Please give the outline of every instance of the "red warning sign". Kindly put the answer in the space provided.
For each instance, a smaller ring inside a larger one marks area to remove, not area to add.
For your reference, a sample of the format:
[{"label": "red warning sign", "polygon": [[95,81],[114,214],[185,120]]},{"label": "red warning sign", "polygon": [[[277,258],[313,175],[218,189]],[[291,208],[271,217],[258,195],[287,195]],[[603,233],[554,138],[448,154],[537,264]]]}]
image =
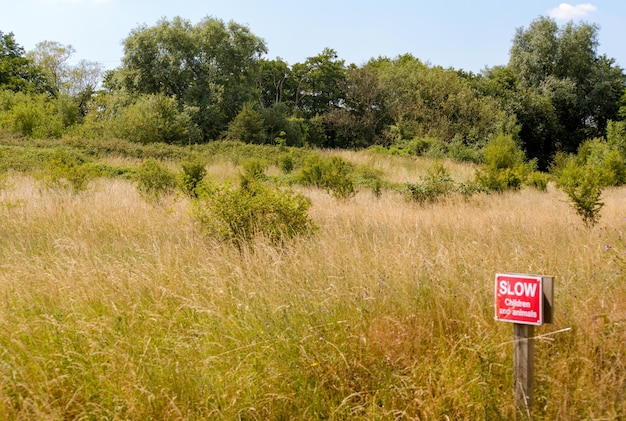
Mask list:
[{"label": "red warning sign", "polygon": [[543,301],[542,280],[541,276],[509,274],[497,274],[495,280],[495,319],[499,321],[511,322],[520,324],[541,325],[543,321]]}]

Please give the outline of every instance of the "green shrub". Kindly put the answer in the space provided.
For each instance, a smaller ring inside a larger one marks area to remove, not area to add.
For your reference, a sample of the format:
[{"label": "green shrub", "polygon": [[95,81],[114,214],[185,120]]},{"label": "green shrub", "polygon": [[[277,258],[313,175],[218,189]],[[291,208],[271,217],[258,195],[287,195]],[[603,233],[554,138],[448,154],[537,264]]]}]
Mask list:
[{"label": "green shrub", "polygon": [[421,177],[422,182],[418,184],[410,183],[405,183],[407,200],[416,202],[421,204],[428,203],[433,203],[448,195],[455,190],[455,184],[444,165],[440,163],[435,163],[432,168],[428,170],[428,175]]},{"label": "green shrub", "polygon": [[286,153],[281,155],[278,159],[278,165],[281,170],[284,174],[289,174],[293,171],[294,167],[294,162],[293,155],[290,153]]},{"label": "green shrub", "polygon": [[171,193],[174,189],[176,185],[176,177],[171,171],[154,159],[147,159],[135,170],[134,178],[137,183],[137,190],[147,199],[158,201],[164,195]]},{"label": "green shrub", "polygon": [[297,194],[290,190],[286,190],[270,187],[259,181],[251,181],[237,188],[230,188],[226,186],[215,187],[208,184],[194,203],[194,211],[204,231],[208,234],[224,241],[233,243],[240,249],[257,236],[266,237],[274,243],[278,244],[289,238],[311,232],[314,228],[314,223],[308,218],[308,212],[312,201],[301,194]]},{"label": "green shrub", "polygon": [[488,141],[483,150],[483,158],[487,167],[497,169],[511,169],[517,167],[525,162],[525,155],[523,151],[520,147],[510,135],[505,135],[501,134]]},{"label": "green shrub", "polygon": [[480,149],[479,144],[475,143],[468,144],[466,141],[459,136],[457,136],[447,145],[447,154],[449,157],[458,161],[465,162],[479,163],[483,157],[481,155],[483,151]]},{"label": "green shrub", "polygon": [[260,180],[264,180],[266,177],[265,172],[266,168],[266,164],[258,159],[252,158],[244,161],[242,164],[243,173],[240,176],[240,181],[242,185],[252,182]]},{"label": "green shrub", "polygon": [[330,192],[337,198],[345,199],[354,196],[356,192],[354,180],[354,170],[352,165],[340,157],[334,156],[327,158],[323,158],[318,155],[312,155],[306,159],[297,177],[298,181],[303,184],[323,188]]},{"label": "green shrub", "polygon": [[171,144],[178,144],[193,143],[199,140],[199,132],[197,127],[192,121],[192,117],[197,110],[189,107],[180,112],[176,99],[157,94],[141,96],[136,102],[121,109],[111,124],[111,128],[114,135],[131,141],[144,144],[161,142]]},{"label": "green shrub", "polygon": [[383,173],[382,171],[366,166],[360,166],[356,171],[356,177],[358,185],[371,189],[374,196],[378,198],[381,196],[383,187],[386,185],[383,179],[382,180]]},{"label": "green shrub", "polygon": [[246,103],[238,114],[229,124],[226,136],[227,140],[238,141],[253,144],[261,144],[268,143],[267,136],[265,130],[263,117],[255,108],[253,103]]},{"label": "green shrub", "polygon": [[576,155],[576,161],[578,166],[591,168],[598,178],[597,182],[604,186],[617,186],[626,183],[626,157],[622,151],[622,145],[618,143],[613,139],[609,142],[601,138],[596,138],[585,141],[580,145]]},{"label": "green shrub", "polygon": [[522,186],[527,176],[535,169],[535,164],[525,162],[525,155],[523,151],[520,147],[510,135],[499,135],[489,141],[486,145],[483,151],[484,167],[476,172],[475,179],[475,183],[488,191],[502,192],[506,190],[518,189]]},{"label": "green shrub", "polygon": [[49,187],[66,189],[70,189],[77,192],[86,190],[89,182],[100,174],[96,165],[88,162],[82,155],[71,149],[63,148],[57,148],[53,150],[52,154],[45,158],[43,169],[35,176],[40,179]]},{"label": "green shrub", "polygon": [[557,185],[567,194],[574,209],[581,218],[586,226],[591,227],[598,222],[603,204],[600,199],[604,185],[603,169],[590,165],[580,166],[579,157],[572,155],[566,155],[560,154],[555,158],[553,170],[556,178]]},{"label": "green shrub", "polygon": [[476,183],[488,191],[502,192],[508,190],[512,190],[519,189],[522,184],[522,178],[516,169],[509,168],[499,169],[489,167],[486,169],[477,171],[475,178]]},{"label": "green shrub", "polygon": [[524,186],[525,185],[532,187],[540,191],[546,191],[550,178],[548,174],[537,171],[532,171],[528,176],[524,182]]},{"label": "green shrub", "polygon": [[581,218],[584,224],[590,228],[596,225],[600,218],[600,212],[604,204],[601,200],[602,190],[602,186],[597,183],[592,177],[587,177],[583,176],[577,183],[563,186],[563,190],[569,197],[572,205],[577,213]]},{"label": "green shrub", "polygon": [[198,197],[198,189],[206,174],[205,163],[197,159],[184,162],[181,164],[182,172],[179,176],[179,186],[183,193],[190,197],[194,198]]},{"label": "green shrub", "polygon": [[15,133],[19,134],[26,137],[42,139],[49,138],[59,138],[62,136],[64,127],[62,117],[59,113],[59,101],[42,94],[38,95],[29,95],[21,93],[16,93],[10,101],[6,100],[4,105],[5,109],[0,115],[0,125]]}]

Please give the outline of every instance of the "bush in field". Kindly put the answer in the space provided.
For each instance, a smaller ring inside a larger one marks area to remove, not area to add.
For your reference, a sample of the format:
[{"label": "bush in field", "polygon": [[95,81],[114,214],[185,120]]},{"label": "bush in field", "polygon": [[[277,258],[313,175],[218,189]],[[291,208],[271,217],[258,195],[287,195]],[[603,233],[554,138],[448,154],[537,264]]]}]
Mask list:
[{"label": "bush in field", "polygon": [[340,157],[336,156],[328,158],[323,158],[318,155],[311,155],[304,163],[297,177],[298,181],[304,185],[308,185],[323,188],[331,192],[337,198],[345,199],[354,196],[356,192],[354,180],[354,170],[352,165]]},{"label": "bush in field", "polygon": [[550,180],[550,176],[548,174],[538,171],[532,171],[527,177],[523,184],[534,188],[540,191],[546,191],[548,184]]},{"label": "bush in field", "polygon": [[368,166],[363,165],[356,169],[356,181],[358,185],[371,189],[372,192],[377,199],[381,196],[383,187],[386,185],[383,179],[382,180],[383,173],[382,171]]},{"label": "bush in field", "polygon": [[281,170],[284,174],[289,174],[293,171],[294,167],[294,162],[293,155],[290,153],[286,153],[281,155],[278,159],[278,165]]},{"label": "bush in field", "polygon": [[598,222],[603,204],[600,199],[606,178],[603,170],[593,165],[581,165],[579,157],[572,155],[565,155],[559,154],[555,159],[553,166],[553,172],[556,178],[556,184],[560,188],[568,195],[571,205],[582,219],[584,224],[590,227],[594,225]]},{"label": "bush in field", "polygon": [[137,188],[140,193],[148,199],[158,201],[164,195],[171,193],[174,189],[176,185],[176,177],[171,171],[154,159],[148,159],[143,162],[136,170],[134,174],[134,178],[137,183]]},{"label": "bush in field", "polygon": [[143,95],[133,103],[121,109],[111,124],[112,133],[118,137],[143,144],[159,142],[173,144],[182,144],[198,142],[200,134],[198,128],[192,121],[192,117],[197,110],[189,107],[182,111],[179,110],[176,99],[159,94]]},{"label": "bush in field", "polygon": [[622,185],[626,183],[626,147],[626,136],[623,128],[617,123],[610,122],[608,130],[607,139],[597,138],[587,140],[580,145],[576,155],[566,155],[560,154],[555,157],[552,169],[557,185],[567,194],[574,209],[588,227],[594,226],[599,220],[603,203],[601,199],[602,192],[605,187]]},{"label": "bush in field", "polygon": [[198,198],[198,189],[206,175],[205,163],[197,159],[184,162],[181,164],[182,172],[179,176],[179,185],[184,194],[193,198]]},{"label": "bush in field", "polygon": [[253,103],[246,103],[236,117],[229,123],[228,130],[226,134],[226,139],[234,141],[239,141],[252,144],[263,144],[268,142],[264,126],[263,116],[256,110]]},{"label": "bush in field", "polygon": [[422,183],[417,184],[409,183],[405,183],[407,200],[419,203],[433,203],[448,195],[455,190],[455,184],[444,165],[440,163],[436,163],[428,172],[427,176],[422,177]]},{"label": "bush in field", "polygon": [[45,160],[42,171],[35,176],[40,179],[49,187],[57,188],[70,189],[77,192],[86,190],[88,183],[97,176],[99,172],[96,166],[86,161],[87,160],[74,150],[62,148],[57,148]]},{"label": "bush in field", "polygon": [[589,167],[581,167],[574,156],[559,157],[556,162],[558,163],[557,176],[557,185],[567,194],[574,209],[581,218],[584,224],[590,228],[598,223],[600,216],[600,212],[604,204],[601,200],[602,191],[604,186],[602,180],[602,171],[597,168]]},{"label": "bush in field", "polygon": [[10,131],[26,137],[35,138],[60,138],[63,133],[64,127],[63,119],[59,112],[60,101],[49,97],[43,94],[33,95],[21,93],[12,94],[4,92],[0,109],[0,125]]},{"label": "bush in field", "polygon": [[262,180],[266,178],[265,172],[266,168],[266,164],[258,159],[253,158],[245,160],[242,164],[243,171],[240,175],[240,180],[242,187],[249,183]]},{"label": "bush in field", "polygon": [[236,188],[231,188],[227,186],[213,186],[207,185],[194,203],[195,213],[204,231],[208,234],[226,242],[231,242],[241,249],[244,245],[252,240],[257,236],[265,237],[277,245],[286,239],[311,232],[314,228],[314,224],[308,216],[308,211],[311,205],[311,200],[302,195],[286,190],[270,187],[259,181],[251,180]]},{"label": "bush in field", "polygon": [[525,181],[527,177],[534,169],[533,165],[525,162],[525,155],[523,151],[510,135],[499,135],[490,140],[486,145],[483,152],[485,167],[476,172],[475,180],[476,184],[489,191],[501,192],[506,190],[515,189],[519,189]]},{"label": "bush in field", "polygon": [[626,183],[626,155],[621,143],[616,139],[612,137],[610,141],[600,138],[595,138],[583,142],[579,147],[575,158],[575,162],[577,166],[589,169],[597,179],[597,183],[604,186],[618,186]]}]

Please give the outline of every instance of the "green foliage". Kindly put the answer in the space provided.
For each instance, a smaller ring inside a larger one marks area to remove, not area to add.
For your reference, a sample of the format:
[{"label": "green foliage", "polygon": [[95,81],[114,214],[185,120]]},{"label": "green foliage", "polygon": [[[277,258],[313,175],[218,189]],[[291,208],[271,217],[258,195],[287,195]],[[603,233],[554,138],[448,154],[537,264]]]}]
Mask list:
[{"label": "green foliage", "polygon": [[75,151],[67,148],[55,148],[49,156],[45,159],[43,170],[35,175],[40,179],[48,186],[55,188],[70,189],[76,192],[85,191],[89,182],[101,173],[96,166],[88,162],[85,158]]},{"label": "green foliage", "polygon": [[[492,98],[480,95],[466,79],[460,77],[454,70],[432,67],[409,55],[403,55],[394,60],[380,59],[369,64],[377,69],[379,85],[386,93],[384,105],[392,120],[392,124],[398,127],[402,139],[425,138],[435,138],[448,143],[458,136],[469,145],[493,135],[509,126],[510,115],[501,110],[498,103]],[[391,131],[392,138],[388,139],[390,143],[399,139]]]},{"label": "green foliage", "polygon": [[574,209],[581,218],[584,224],[590,228],[597,224],[600,218],[600,212],[604,204],[601,200],[601,197],[604,185],[602,179],[603,178],[600,170],[591,166],[585,167],[579,166],[573,156],[559,159],[558,166],[557,185],[567,194]]},{"label": "green foliage", "polygon": [[173,98],[158,94],[140,96],[135,102],[122,109],[112,123],[112,130],[113,134],[125,139],[143,144],[159,142],[174,144],[196,143],[199,139],[198,133],[192,119],[192,115],[197,110],[187,109],[181,112],[178,108],[177,101]]},{"label": "green foliage", "polygon": [[294,93],[294,100],[295,106],[304,116],[311,117],[324,114],[341,103],[345,96],[344,87],[347,75],[345,61],[339,58],[336,51],[326,47],[319,55],[307,58],[304,63],[297,63],[292,66],[292,76],[297,86]]},{"label": "green foliage", "polygon": [[304,134],[303,119],[290,117],[291,110],[285,103],[276,103],[260,110],[260,113],[263,120],[263,125],[266,135],[266,139],[267,143],[275,143],[286,146],[302,146]]},{"label": "green foliage", "polygon": [[580,146],[577,153],[577,162],[580,166],[593,168],[597,174],[599,184],[606,186],[618,186],[626,183],[626,155],[623,154],[622,146],[613,139],[613,142],[609,142],[601,138],[596,138],[583,142]]},{"label": "green foliage", "polygon": [[308,212],[312,201],[301,194],[297,194],[290,190],[286,190],[270,187],[259,181],[249,181],[236,188],[230,188],[226,186],[218,186],[206,185],[198,200],[194,202],[194,211],[204,231],[208,234],[226,242],[232,242],[240,249],[256,237],[261,236],[267,238],[275,244],[280,244],[286,239],[312,232],[314,225],[308,216]]},{"label": "green foliage", "polygon": [[367,166],[363,165],[356,169],[356,184],[371,189],[371,190],[375,197],[379,198],[382,194],[382,190],[386,183],[383,179],[383,171]]},{"label": "green foliage", "polygon": [[552,171],[555,176],[558,185],[568,196],[574,209],[588,227],[592,227],[598,222],[603,204],[601,200],[602,191],[605,187],[622,185],[626,183],[626,157],[624,153],[623,143],[624,139],[622,131],[618,125],[612,125],[609,131],[608,141],[601,138],[590,139],[581,144],[576,155],[569,155],[559,154],[555,159]]},{"label": "green foliage", "polygon": [[196,107],[199,111],[193,115],[193,120],[201,130],[203,139],[214,139],[223,131],[245,103],[255,98],[255,79],[259,56],[267,51],[264,41],[250,32],[249,28],[231,21],[227,23],[208,16],[193,26],[188,20],[176,17],[171,20],[163,19],[153,26],[142,26],[134,29],[124,41],[124,55],[121,68],[110,76],[107,85],[113,88],[123,88],[134,94],[160,94],[177,99],[179,108]]},{"label": "green foliage", "polygon": [[554,151],[573,153],[585,139],[602,136],[608,120],[615,120],[618,115],[620,97],[623,93],[626,76],[615,61],[597,53],[598,41],[598,27],[594,24],[569,22],[560,28],[553,19],[542,17],[531,23],[528,28],[518,28],[513,41],[509,65],[514,77],[519,81],[518,92],[511,91],[507,96],[512,99],[509,103],[511,111],[517,113],[522,125],[522,138],[527,144],[526,150],[530,156],[540,159],[550,157]]},{"label": "green foliage", "polygon": [[498,135],[488,142],[483,151],[484,161],[487,166],[491,168],[498,169],[513,168],[524,163],[525,156],[523,151],[511,136],[503,135]]},{"label": "green foliage", "polygon": [[418,184],[410,183],[405,183],[407,200],[416,202],[420,204],[434,203],[446,197],[455,190],[455,184],[448,171],[442,163],[435,163],[428,172],[428,175],[421,177],[422,182]]},{"label": "green foliage", "polygon": [[243,173],[240,176],[240,184],[244,186],[250,183],[253,183],[257,181],[261,181],[266,178],[265,173],[266,168],[266,164],[260,160],[255,158],[246,159],[242,164]]},{"label": "green foliage", "polygon": [[289,153],[286,153],[279,156],[278,161],[279,167],[284,174],[289,174],[293,171],[294,167],[294,161],[293,154]]},{"label": "green foliage", "polygon": [[0,31],[0,89],[5,89],[16,92],[52,93],[53,88],[39,67],[26,57],[24,49],[15,41],[13,33],[4,34]]},{"label": "green foliage", "polygon": [[598,222],[603,204],[600,200],[603,186],[601,172],[599,168],[591,166],[581,166],[579,161],[575,155],[564,155],[562,154],[557,156],[553,169],[556,178],[557,186],[561,188],[568,196],[571,204],[586,226],[591,227]]},{"label": "green foliage", "polygon": [[263,119],[260,113],[255,110],[253,103],[246,103],[236,117],[230,122],[226,136],[227,139],[233,141],[239,141],[252,144],[262,144],[267,143],[268,140],[265,132]]},{"label": "green foliage", "polygon": [[[626,121],[609,121],[607,124],[607,142],[611,147],[613,149],[619,151],[622,156],[626,157]],[[626,106],[624,106],[625,112],[626,114]],[[626,99],[626,90],[624,96]]]},{"label": "green foliage", "polygon": [[147,159],[141,163],[135,172],[134,177],[137,184],[137,188],[141,195],[150,200],[159,201],[163,195],[171,193],[176,186],[176,177],[172,171],[154,159]]},{"label": "green foliage", "polygon": [[194,198],[198,198],[198,190],[206,174],[206,167],[204,162],[197,158],[196,159],[183,162],[181,165],[182,169],[178,180],[180,188],[187,196]]},{"label": "green foliage", "polygon": [[324,158],[318,155],[310,155],[306,160],[297,177],[298,181],[303,184],[323,188],[331,192],[336,198],[345,199],[349,198],[355,195],[356,191],[354,180],[354,169],[352,165],[337,155],[329,158]]},{"label": "green foliage", "polygon": [[532,172],[533,164],[524,163],[525,156],[523,151],[510,135],[501,135],[495,137],[488,142],[483,151],[485,167],[476,172],[475,181],[481,187],[489,191],[501,192],[512,189],[519,189],[527,178],[528,174]]},{"label": "green foliage", "polygon": [[477,171],[475,180],[477,184],[489,191],[502,192],[508,190],[512,190],[519,189],[522,184],[522,180],[518,172],[510,168],[506,168],[499,170],[490,168],[486,171]]},{"label": "green foliage", "polygon": [[64,127],[63,117],[59,112],[59,107],[61,100],[52,98],[44,94],[26,94],[19,92],[15,94],[10,94],[5,91],[2,96],[2,102],[0,110],[0,125],[10,131],[26,137],[42,139],[49,138],[57,138],[61,137]]},{"label": "green foliage", "polygon": [[540,191],[546,191],[548,184],[550,180],[550,176],[548,174],[538,171],[532,171],[527,177],[523,184],[532,187]]}]

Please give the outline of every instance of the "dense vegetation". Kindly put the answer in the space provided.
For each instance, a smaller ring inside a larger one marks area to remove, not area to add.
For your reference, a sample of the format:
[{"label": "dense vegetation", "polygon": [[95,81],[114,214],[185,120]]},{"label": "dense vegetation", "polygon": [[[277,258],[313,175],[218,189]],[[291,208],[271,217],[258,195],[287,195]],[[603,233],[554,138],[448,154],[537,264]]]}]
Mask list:
[{"label": "dense vegetation", "polygon": [[333,148],[360,148],[378,145],[407,153],[448,156],[480,163],[482,147],[494,136],[509,135],[519,144],[528,160],[535,159],[539,170],[546,170],[559,152],[572,153],[587,139],[606,137],[608,122],[623,120],[625,75],[612,59],[598,53],[598,29],[595,25],[569,23],[561,27],[544,16],[515,32],[508,65],[487,68],[479,74],[429,65],[408,54],[393,58],[379,57],[359,66],[342,61],[331,47],[301,63],[289,64],[279,59],[265,59],[266,44],[245,26],[208,17],[196,24],[180,18],[164,19],[153,26],[138,26],[124,41],[124,54],[120,68],[104,73],[98,63],[82,62],[71,67],[67,62],[74,49],[49,41],[40,42],[34,51],[25,53],[11,34],[0,34],[0,125],[7,130],[36,138],[71,136],[94,138],[121,138],[143,143],[197,144],[224,138],[252,143]]}]

